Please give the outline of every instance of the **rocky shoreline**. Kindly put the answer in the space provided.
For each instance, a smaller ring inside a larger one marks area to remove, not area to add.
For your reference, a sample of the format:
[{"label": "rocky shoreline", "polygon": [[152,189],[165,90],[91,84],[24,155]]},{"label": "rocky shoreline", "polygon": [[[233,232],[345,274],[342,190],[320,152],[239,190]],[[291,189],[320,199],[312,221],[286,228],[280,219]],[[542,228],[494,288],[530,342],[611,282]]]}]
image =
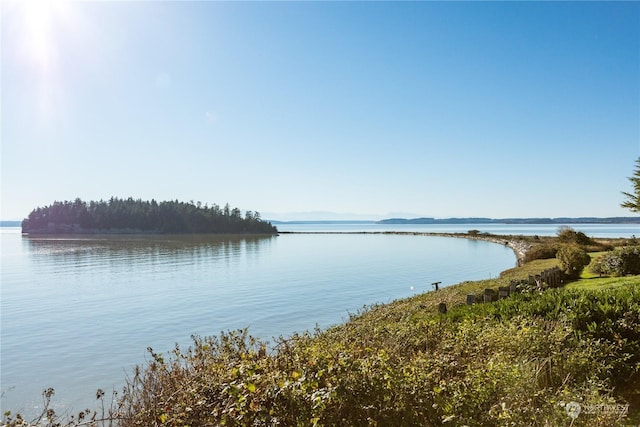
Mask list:
[{"label": "rocky shoreline", "polygon": [[474,240],[481,240],[501,244],[507,246],[513,250],[516,256],[518,266],[524,264],[524,260],[527,252],[532,247],[531,243],[518,239],[513,236],[483,235],[477,235],[453,233],[422,233],[428,235],[447,237],[453,237],[464,238]]}]

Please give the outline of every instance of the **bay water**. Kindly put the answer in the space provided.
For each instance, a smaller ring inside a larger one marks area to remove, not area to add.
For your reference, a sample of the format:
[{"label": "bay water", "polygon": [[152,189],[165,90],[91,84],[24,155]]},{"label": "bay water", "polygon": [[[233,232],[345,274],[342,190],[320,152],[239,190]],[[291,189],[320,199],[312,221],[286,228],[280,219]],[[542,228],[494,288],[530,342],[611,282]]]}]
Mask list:
[{"label": "bay water", "polygon": [[[50,237],[22,236],[19,228],[1,228],[0,398],[1,410],[33,416],[42,408],[41,392],[48,387],[55,388],[54,407],[59,411],[76,411],[95,406],[95,389],[119,390],[135,365],[145,363],[147,346],[158,352],[168,352],[176,343],[188,347],[191,335],[218,335],[221,331],[248,328],[250,334],[268,341],[275,337],[338,324],[366,305],[388,302],[431,290],[431,283],[439,281],[445,286],[468,280],[490,278],[515,265],[515,255],[508,247],[488,242],[443,237],[383,234],[286,234],[268,237],[194,236],[60,236]],[[278,224],[280,231],[409,231],[456,232],[455,227],[387,225],[381,228],[368,224]],[[629,237],[637,232],[637,226],[598,227],[599,232],[615,237]],[[530,234],[554,234],[558,227],[544,231],[537,228]],[[464,231],[482,227],[464,224]]]}]

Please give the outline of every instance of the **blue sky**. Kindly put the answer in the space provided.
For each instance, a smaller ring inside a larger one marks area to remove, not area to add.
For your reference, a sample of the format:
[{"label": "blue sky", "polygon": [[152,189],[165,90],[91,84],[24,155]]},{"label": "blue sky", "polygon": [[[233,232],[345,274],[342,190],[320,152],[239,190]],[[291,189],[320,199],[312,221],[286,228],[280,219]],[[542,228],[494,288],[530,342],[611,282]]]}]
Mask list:
[{"label": "blue sky", "polygon": [[1,101],[1,219],[22,219],[35,207],[78,197],[88,200],[107,199],[112,196],[162,200],[192,200],[256,210],[271,219],[300,218],[294,213],[315,212],[316,218],[378,218],[391,216],[490,217],[628,216],[632,213],[619,207],[640,153],[640,3],[634,2],[448,2],[110,2],[2,0]]}]

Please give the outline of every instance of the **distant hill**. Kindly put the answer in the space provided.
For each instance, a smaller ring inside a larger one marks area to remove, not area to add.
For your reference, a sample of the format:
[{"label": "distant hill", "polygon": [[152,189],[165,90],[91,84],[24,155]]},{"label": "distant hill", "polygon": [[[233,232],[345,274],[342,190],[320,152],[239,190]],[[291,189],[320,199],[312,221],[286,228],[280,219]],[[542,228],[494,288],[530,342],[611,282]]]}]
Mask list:
[{"label": "distant hill", "polygon": [[472,218],[447,218],[443,219],[427,218],[413,218],[415,219],[395,218],[386,219],[376,222],[380,224],[560,224],[640,224],[640,217],[612,217],[604,218],[588,217],[568,218],[564,217],[554,218],[504,218],[500,219],[484,218]]}]

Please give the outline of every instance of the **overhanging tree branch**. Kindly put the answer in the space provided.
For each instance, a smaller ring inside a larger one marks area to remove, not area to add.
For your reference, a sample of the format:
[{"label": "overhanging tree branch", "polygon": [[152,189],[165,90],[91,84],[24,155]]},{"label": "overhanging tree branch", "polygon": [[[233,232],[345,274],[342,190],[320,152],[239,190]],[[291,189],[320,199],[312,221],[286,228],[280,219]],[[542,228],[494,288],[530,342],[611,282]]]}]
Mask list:
[{"label": "overhanging tree branch", "polygon": [[624,192],[621,193],[625,196],[625,200],[621,203],[621,207],[630,209],[633,212],[640,212],[640,157],[636,161],[636,167],[633,176],[627,178],[633,183],[633,189],[634,193]]}]

